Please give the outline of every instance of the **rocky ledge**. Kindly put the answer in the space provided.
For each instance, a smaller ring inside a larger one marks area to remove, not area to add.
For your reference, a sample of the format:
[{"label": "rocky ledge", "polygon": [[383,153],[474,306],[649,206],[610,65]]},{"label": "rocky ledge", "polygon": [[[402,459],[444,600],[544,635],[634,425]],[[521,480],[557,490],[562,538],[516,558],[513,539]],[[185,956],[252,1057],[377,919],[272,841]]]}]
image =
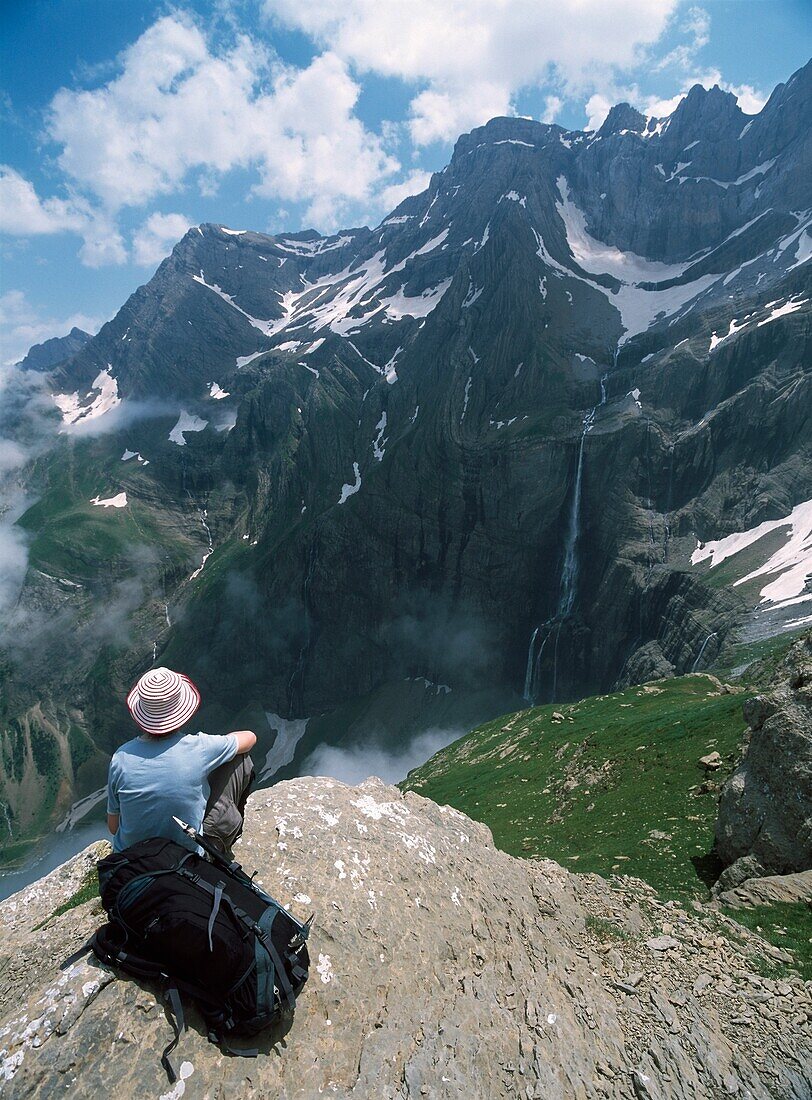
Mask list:
[{"label": "rocky ledge", "polygon": [[311,941],[312,971],[291,1027],[267,1034],[256,1061],[227,1057],[208,1043],[196,1015],[179,1048],[180,1080],[168,1086],[158,1056],[171,1031],[152,989],[117,977],[90,958],[59,969],[101,920],[98,899],[55,914],[79,887],[100,850],[98,844],[0,907],[0,1043],[5,1097],[117,1095],[192,1100],[199,1097],[433,1097],[622,1098],[681,1100],[727,1096],[808,1100],[812,1089],[812,989],[785,966],[789,958],[704,905],[684,911],[635,879],[571,874],[553,862],[519,860],[495,849],[489,829],[446,807],[371,779],[356,788],[318,777],[279,784],[252,797],[238,856],[249,870],[258,869],[264,886],[302,915],[317,912]]}]

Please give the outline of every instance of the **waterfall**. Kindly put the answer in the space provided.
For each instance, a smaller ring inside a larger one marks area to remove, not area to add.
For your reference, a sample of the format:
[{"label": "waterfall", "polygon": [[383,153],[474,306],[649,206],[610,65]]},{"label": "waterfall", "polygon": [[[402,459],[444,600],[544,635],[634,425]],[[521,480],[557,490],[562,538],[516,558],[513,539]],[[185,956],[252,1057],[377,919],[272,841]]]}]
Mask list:
[{"label": "waterfall", "polygon": [[[211,529],[208,524],[208,516],[207,509],[196,506],[200,520],[206,534],[208,542],[208,547],[202,558],[200,566],[192,573],[189,579],[195,579],[202,571],[208,559],[212,554],[214,549]],[[190,500],[193,500],[190,492],[189,494]]]},{"label": "waterfall", "polygon": [[692,673],[696,671],[708,644],[711,639],[717,637],[716,631],[708,634],[703,642],[699,652],[692,666],[691,671]]},{"label": "waterfall", "polygon": [[308,564],[303,583],[302,590],[304,611],[305,631],[304,639],[299,651],[296,664],[288,682],[288,696],[289,710],[293,710],[295,683],[298,677],[300,691],[303,684],[305,663],[311,640],[310,588],[315,568],[317,556],[315,537],[308,552]]},{"label": "waterfall", "polygon": [[8,829],[9,839],[13,839],[13,830],[9,804],[5,802],[0,804],[3,808],[3,812],[7,829]]},{"label": "waterfall", "polygon": [[531,693],[533,677],[534,653],[534,647],[539,631],[538,625],[532,633],[528,649],[523,694],[523,699],[527,702],[531,702]]},{"label": "waterfall", "polygon": [[672,440],[669,450],[669,473],[664,526],[663,563],[668,563],[669,544],[671,534],[670,519],[673,502],[673,483],[674,461],[674,443]]},{"label": "waterfall", "polygon": [[[554,655],[553,680],[553,697],[551,701],[555,700],[557,681],[558,644],[562,622],[571,616],[576,600],[579,565],[578,552],[581,523],[581,507],[584,459],[586,437],[594,426],[598,409],[607,403],[606,383],[608,376],[607,372],[600,377],[600,401],[587,412],[583,419],[573,489],[564,541],[562,569],[559,586],[559,598],[555,615],[533,630],[528,649],[523,697],[528,703],[535,703],[536,695],[534,688],[538,680],[541,656],[553,629],[557,628]],[[539,645],[538,652],[534,654],[535,646],[540,630],[549,627]]]}]

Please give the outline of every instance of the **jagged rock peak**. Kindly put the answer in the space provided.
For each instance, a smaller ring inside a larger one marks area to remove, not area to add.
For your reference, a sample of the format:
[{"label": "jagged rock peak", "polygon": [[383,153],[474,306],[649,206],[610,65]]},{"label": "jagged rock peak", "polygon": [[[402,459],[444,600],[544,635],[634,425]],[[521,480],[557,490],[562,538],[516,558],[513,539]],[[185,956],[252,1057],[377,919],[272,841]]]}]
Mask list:
[{"label": "jagged rock peak", "polygon": [[29,369],[43,371],[47,371],[70,358],[83,348],[93,338],[90,334],[79,328],[74,326],[67,335],[60,337],[54,337],[32,346],[18,365],[23,369]]},{"label": "jagged rock peak", "polygon": [[[745,945],[718,935],[720,917],[663,904],[638,880],[571,874],[553,862],[519,860],[495,848],[489,830],[452,809],[370,779],[355,788],[321,777],[277,784],[252,796],[237,857],[299,915],[317,912],[311,940],[312,971],[290,1028],[263,1035],[256,1062],[224,1057],[209,1043],[195,1013],[177,1054],[186,1100],[212,1096],[407,1098],[591,1097],[696,1100],[725,1094],[803,1100],[812,1086],[809,1025],[783,1026],[792,1018],[803,1021],[804,983],[790,975],[766,1016],[741,1013],[741,998],[753,996],[746,961],[751,948],[783,955],[742,930]],[[58,972],[58,962],[76,950],[101,918],[98,900],[53,916],[99,853],[92,849],[0,907],[4,977],[0,1008],[6,1097],[42,1097],[69,1091],[72,1098],[100,1096],[115,1080],[117,1094],[158,1096],[167,1090],[158,1055],[168,1037],[168,1022],[151,989],[115,977],[90,959]]]},{"label": "jagged rock peak", "polygon": [[604,137],[624,131],[640,133],[646,128],[647,119],[644,115],[627,103],[623,102],[612,107],[598,131],[599,136]]},{"label": "jagged rock peak", "polygon": [[708,89],[699,84],[695,84],[673,112],[669,128],[669,137],[682,136],[689,133],[710,141],[734,134],[737,123],[745,122],[745,115],[739,106],[735,94],[723,91],[717,84]]}]

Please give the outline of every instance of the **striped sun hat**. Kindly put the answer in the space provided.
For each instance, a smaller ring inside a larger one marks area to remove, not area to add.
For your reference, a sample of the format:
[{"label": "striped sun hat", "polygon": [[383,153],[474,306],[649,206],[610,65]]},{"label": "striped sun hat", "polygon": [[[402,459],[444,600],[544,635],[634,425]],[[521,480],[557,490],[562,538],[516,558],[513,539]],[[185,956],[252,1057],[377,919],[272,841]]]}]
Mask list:
[{"label": "striped sun hat", "polygon": [[133,718],[142,729],[154,736],[166,735],[180,728],[191,718],[200,705],[200,692],[187,676],[163,667],[157,667],[142,675],[127,696],[127,705]]}]

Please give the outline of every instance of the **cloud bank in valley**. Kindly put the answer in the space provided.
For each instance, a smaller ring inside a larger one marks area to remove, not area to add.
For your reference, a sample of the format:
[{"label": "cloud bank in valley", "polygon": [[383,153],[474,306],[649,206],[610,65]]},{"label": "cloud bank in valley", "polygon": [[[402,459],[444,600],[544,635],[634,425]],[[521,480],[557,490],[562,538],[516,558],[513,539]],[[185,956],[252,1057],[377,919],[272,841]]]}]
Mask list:
[{"label": "cloud bank in valley", "polygon": [[401,747],[387,748],[372,742],[358,744],[349,748],[322,745],[312,752],[301,765],[300,774],[328,776],[355,786],[370,776],[376,776],[389,783],[395,783],[404,779],[409,771],[421,765],[438,751],[468,732],[462,729],[432,729],[420,734]]}]

